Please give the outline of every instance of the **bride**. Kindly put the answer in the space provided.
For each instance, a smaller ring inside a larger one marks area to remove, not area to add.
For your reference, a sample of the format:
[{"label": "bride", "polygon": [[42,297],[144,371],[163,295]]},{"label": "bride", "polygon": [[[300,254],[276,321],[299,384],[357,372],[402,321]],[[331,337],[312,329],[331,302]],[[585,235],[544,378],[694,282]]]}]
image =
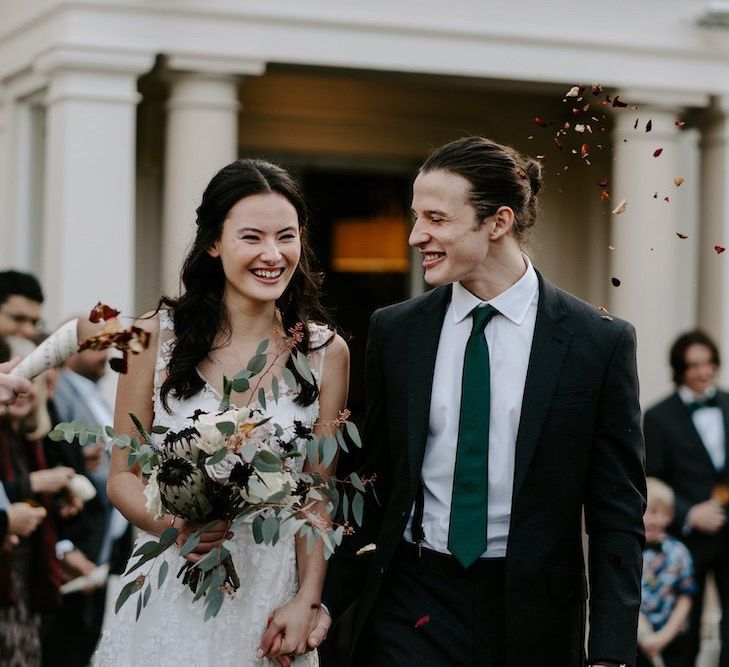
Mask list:
[{"label": "bride", "polygon": [[[297,347],[307,354],[315,384],[306,381],[284,354],[265,374],[262,386],[268,389],[286,366],[295,374],[300,390],[281,393],[277,402],[269,397],[267,411],[284,428],[300,423],[322,435],[346,404],[350,353],[343,339],[317,320],[326,319],[318,300],[319,283],[311,268],[312,254],[307,242],[305,202],[297,185],[284,169],[263,161],[244,159],[224,167],[209,183],[197,212],[197,234],[182,270],[183,293],[177,300],[163,298],[157,312],[136,322],[152,335],[148,350],[130,360],[129,372],[119,378],[114,427],[120,433],[135,433],[128,413],[137,415],[147,430],[157,424],[178,431],[188,426],[195,411],[217,412],[224,376],[231,377],[244,368],[262,339],[270,339],[269,349],[284,349],[288,332],[302,326]],[[128,469],[126,452],[114,450],[107,491],[113,504],[141,531],[134,550],[173,524],[180,530],[177,545],[123,579],[122,584],[143,574],[152,584],[153,594],[136,622],[135,604],[124,605],[103,636],[94,661],[97,665],[139,666],[289,664],[294,654],[298,665],[318,665],[316,650],[310,652],[307,643],[317,644],[325,633],[311,631],[329,624],[319,603],[326,566],[321,542],[307,555],[306,542],[298,537],[280,541],[274,546],[255,543],[249,525],[242,526],[231,539],[221,527],[204,534],[197,548],[184,558],[195,562],[225,538],[235,543],[233,557],[241,585],[234,598],[225,600],[217,616],[204,623],[202,601],[192,603],[192,591],[171,575],[157,588],[159,567],[167,559],[170,575],[176,574],[185,562],[178,548],[198,526],[170,516],[158,521],[145,509],[144,480],[136,469]],[[234,393],[230,401],[238,406],[255,404],[253,395]],[[299,459],[292,459],[307,470],[328,474],[332,471]],[[259,648],[263,632],[268,626],[266,651]]]}]

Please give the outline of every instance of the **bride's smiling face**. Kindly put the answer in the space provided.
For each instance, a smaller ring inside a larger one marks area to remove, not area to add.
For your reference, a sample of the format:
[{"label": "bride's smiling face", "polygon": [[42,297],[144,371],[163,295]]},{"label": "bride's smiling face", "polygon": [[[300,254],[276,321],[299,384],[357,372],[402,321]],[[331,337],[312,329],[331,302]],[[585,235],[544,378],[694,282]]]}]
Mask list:
[{"label": "bride's smiling face", "polygon": [[232,291],[255,302],[273,302],[282,296],[298,265],[301,254],[301,243],[298,216],[295,208],[283,195],[273,192],[247,196],[238,201],[230,210],[224,222],[221,236],[208,251],[211,256],[220,258],[226,278],[226,293]]}]

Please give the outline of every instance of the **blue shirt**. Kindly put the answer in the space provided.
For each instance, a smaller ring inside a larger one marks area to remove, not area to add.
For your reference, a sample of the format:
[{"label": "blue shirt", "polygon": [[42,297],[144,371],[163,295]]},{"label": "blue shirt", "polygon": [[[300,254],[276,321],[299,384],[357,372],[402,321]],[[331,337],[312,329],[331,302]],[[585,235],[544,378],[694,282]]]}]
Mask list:
[{"label": "blue shirt", "polygon": [[668,621],[681,595],[693,595],[696,589],[693,577],[693,562],[688,550],[680,541],[668,535],[659,547],[651,544],[643,551],[642,592],[641,611],[648,619],[656,631],[660,630]]}]

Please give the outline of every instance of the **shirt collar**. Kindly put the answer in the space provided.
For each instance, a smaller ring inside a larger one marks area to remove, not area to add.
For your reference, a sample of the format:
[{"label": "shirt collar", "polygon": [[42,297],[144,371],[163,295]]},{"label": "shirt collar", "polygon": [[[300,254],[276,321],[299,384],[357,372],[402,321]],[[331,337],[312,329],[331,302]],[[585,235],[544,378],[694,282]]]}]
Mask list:
[{"label": "shirt collar", "polygon": [[520,279],[510,287],[489,301],[484,301],[470,292],[458,282],[453,284],[452,296],[451,300],[453,321],[458,324],[467,317],[474,308],[488,303],[500,313],[517,325],[521,325],[525,318],[534,299],[538,294],[539,287],[537,275],[528,257],[523,254],[526,265],[526,270]]},{"label": "shirt collar", "polygon": [[700,403],[705,400],[713,398],[717,391],[716,387],[712,386],[708,389],[704,395],[699,395],[686,386],[682,385],[678,387],[678,394],[684,404],[688,404],[697,402]]},{"label": "shirt collar", "polygon": [[63,368],[63,372],[68,380],[77,391],[85,395],[92,393],[97,389],[97,385],[91,380],[67,368]]}]

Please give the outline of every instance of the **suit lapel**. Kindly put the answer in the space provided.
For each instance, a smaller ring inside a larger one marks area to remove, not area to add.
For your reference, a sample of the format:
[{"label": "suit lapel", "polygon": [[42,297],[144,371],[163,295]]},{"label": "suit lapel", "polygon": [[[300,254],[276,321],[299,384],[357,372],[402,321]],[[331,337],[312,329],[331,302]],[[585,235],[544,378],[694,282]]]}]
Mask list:
[{"label": "suit lapel", "polygon": [[420,481],[420,475],[427,437],[433,377],[441,330],[447,307],[450,301],[451,285],[434,289],[422,303],[419,309],[410,321],[407,339],[407,410],[406,414],[410,491],[414,491]]},{"label": "suit lapel", "polygon": [[550,405],[571,340],[571,333],[564,328],[561,323],[565,313],[558,291],[538,273],[540,288],[539,301],[534,334],[524,390],[521,414],[516,444],[513,500],[517,498],[535,451],[536,445]]},{"label": "suit lapel", "polygon": [[[678,393],[674,393],[671,407],[676,417],[675,421],[678,428],[679,433],[686,442],[692,443],[692,447],[704,460],[709,469],[716,472],[712,459],[700,435],[695,426],[692,416],[687,407],[681,399]],[[724,417],[725,430],[726,428],[726,407],[719,397]]]}]

